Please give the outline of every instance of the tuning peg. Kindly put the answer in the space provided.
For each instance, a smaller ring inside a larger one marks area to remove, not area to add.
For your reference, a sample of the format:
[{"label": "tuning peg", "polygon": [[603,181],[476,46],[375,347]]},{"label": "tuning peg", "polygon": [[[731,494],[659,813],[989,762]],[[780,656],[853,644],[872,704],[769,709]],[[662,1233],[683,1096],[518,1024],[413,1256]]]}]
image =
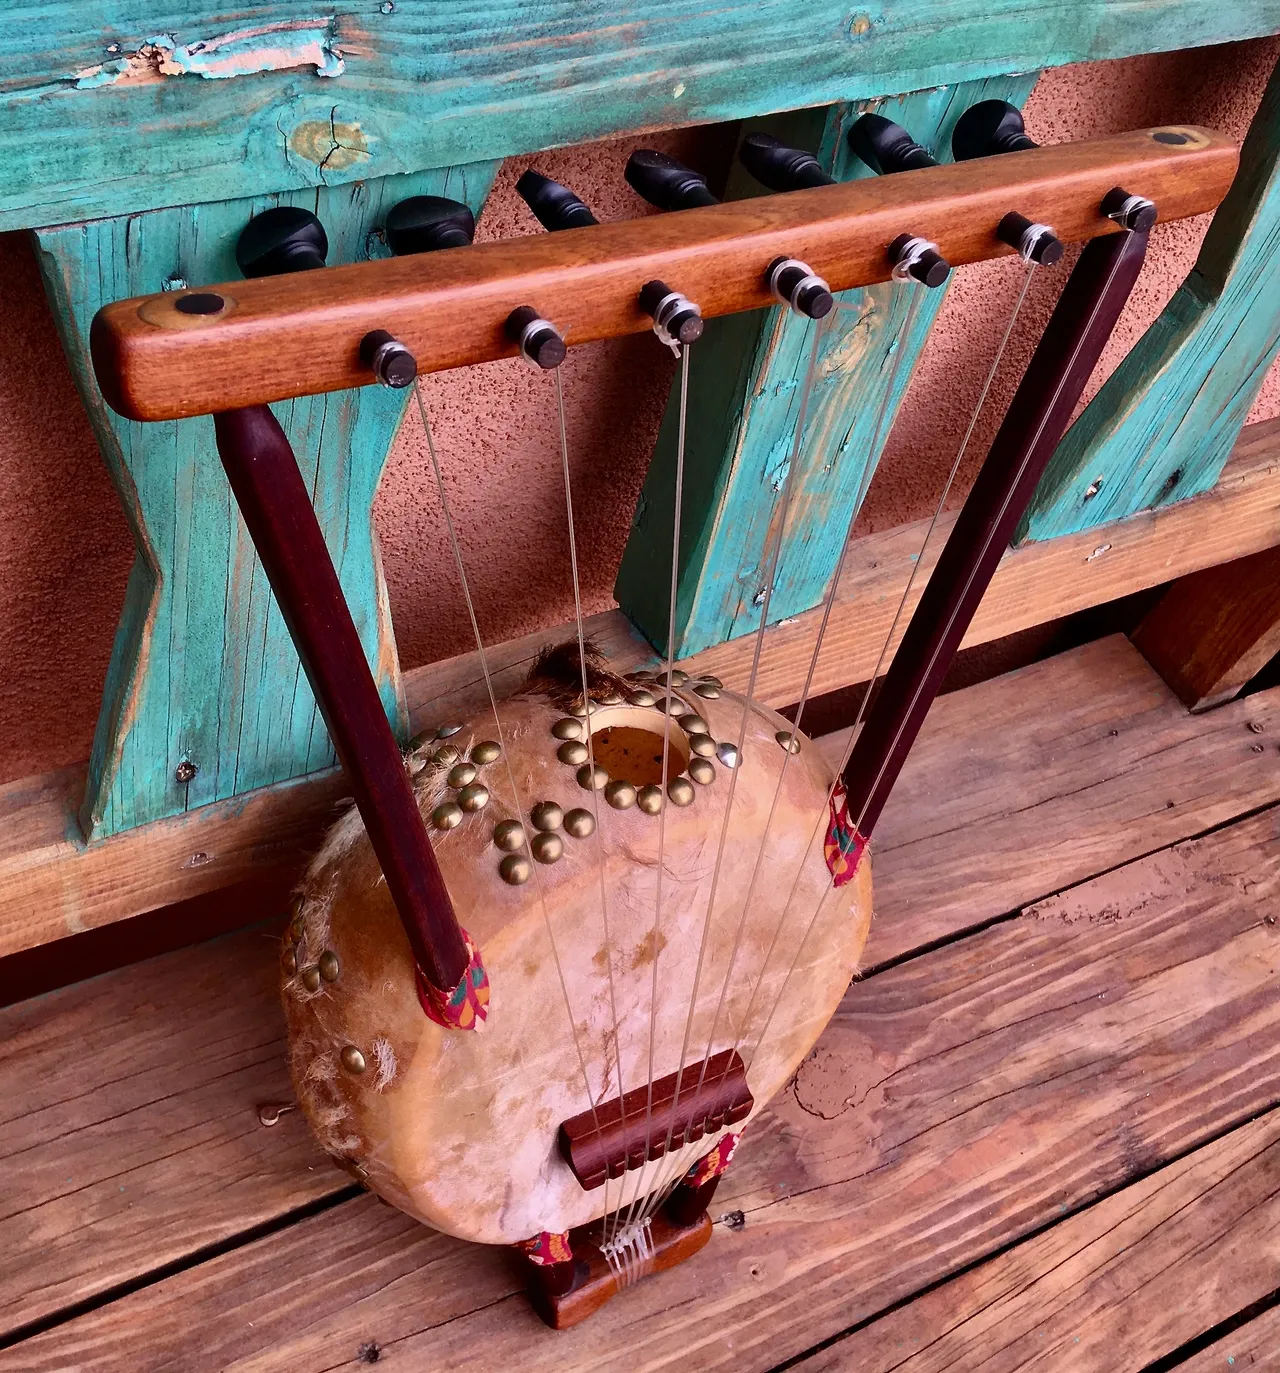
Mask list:
[{"label": "tuning peg", "polygon": [[246,277],[260,277],[324,267],[328,248],[327,236],[318,218],[306,209],[280,205],[254,216],[242,231],[236,245],[236,262]]},{"label": "tuning peg", "polygon": [[505,327],[508,336],[517,346],[522,357],[532,366],[541,370],[551,370],[562,364],[567,352],[563,337],[552,323],[544,319],[531,306],[520,306],[508,316]]},{"label": "tuning peg", "polygon": [[794,258],[778,257],[767,268],[767,278],[770,289],[775,298],[798,314],[817,320],[824,318],[834,306],[834,299],[826,281],[816,275],[807,264]]},{"label": "tuning peg", "polygon": [[824,171],[812,153],[787,146],[768,134],[754,132],[743,139],[739,149],[739,160],[755,179],[770,190],[783,192],[832,184],[834,179]]},{"label": "tuning peg", "polygon": [[626,181],[646,201],[660,209],[671,211],[719,204],[718,199],[709,191],[705,179],[698,173],[662,153],[641,148],[631,154],[624,173]]},{"label": "tuning peg", "polygon": [[888,257],[893,266],[893,278],[902,281],[909,278],[920,282],[931,289],[941,286],[947,279],[952,269],[950,265],[937,249],[937,245],[922,238],[904,233],[895,238],[889,246]]},{"label": "tuning peg", "polygon": [[382,385],[392,389],[401,389],[412,384],[417,374],[416,359],[409,349],[385,330],[374,330],[365,335],[360,344],[360,358]]},{"label": "tuning peg", "polygon": [[654,332],[661,341],[678,353],[680,345],[688,345],[700,338],[705,327],[699,307],[682,294],[671,289],[666,283],[655,279],[645,284],[640,293],[639,304],[654,320]]},{"label": "tuning peg", "polygon": [[1001,221],[996,232],[999,239],[1017,250],[1024,260],[1043,266],[1053,266],[1063,257],[1064,245],[1049,226],[1031,221],[1016,211],[1007,214]]},{"label": "tuning peg", "polygon": [[[1035,150],[1039,146],[1026,133],[1022,114],[1016,107],[1006,101],[988,100],[971,107],[957,121],[952,140],[953,155],[958,162],[1008,152]],[[1101,212],[1129,231],[1138,232],[1149,230],[1157,219],[1156,205],[1148,198],[1132,194],[1119,186],[1107,193],[1100,206]]]},{"label": "tuning peg", "polygon": [[936,159],[900,125],[878,114],[863,114],[848,131],[848,143],[852,152],[877,174],[888,174],[936,166]]},{"label": "tuning peg", "polygon": [[532,169],[527,169],[517,181],[516,190],[545,229],[552,231],[595,225],[598,221],[590,209],[573,191]]},{"label": "tuning peg", "polygon": [[470,246],[476,229],[474,216],[468,205],[441,196],[423,195],[408,198],[396,204],[387,214],[384,227],[387,245],[394,255],[401,256],[453,247]]}]

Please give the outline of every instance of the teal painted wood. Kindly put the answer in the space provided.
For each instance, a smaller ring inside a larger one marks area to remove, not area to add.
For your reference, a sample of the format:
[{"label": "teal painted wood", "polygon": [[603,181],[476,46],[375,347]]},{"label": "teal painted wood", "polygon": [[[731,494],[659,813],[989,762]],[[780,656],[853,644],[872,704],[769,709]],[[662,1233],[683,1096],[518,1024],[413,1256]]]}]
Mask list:
[{"label": "teal painted wood", "polygon": [[1243,147],[1240,173],[1214,219],[1194,269],[1163,312],[1065,435],[1018,533],[1019,541],[1044,539],[1097,526],[1202,493],[1216,483],[1265,375],[1280,349],[1280,66],[1276,67]]},{"label": "teal painted wood", "polygon": [[645,128],[738,119],[1074,62],[1216,43],[1280,31],[1280,0],[1142,0],[876,0],[761,0],[757,3],[704,5],[681,0],[366,0],[303,9],[293,0],[260,0],[248,7],[215,0],[21,0],[7,6],[0,36],[0,229],[26,227],[458,165]]},{"label": "teal painted wood", "polygon": [[[134,533],[137,554],[110,665],[81,820],[87,837],[95,838],[332,765],[332,749],[291,641],[232,498],[215,450],[211,419],[142,425],[123,420],[105,407],[92,379],[86,344],[89,322],[101,303],[183,282],[194,284],[235,278],[234,242],[250,214],[276,201],[241,200],[74,225],[37,234],[42,271],[76,381]],[[376,487],[407,396],[371,387],[303,399],[274,407],[293,443],[389,714],[402,731],[406,721],[386,594],[370,515]],[[387,208],[405,195],[435,191],[467,200],[478,211],[491,183],[497,163],[284,196],[317,211],[327,229],[333,263],[386,252],[376,234]],[[184,761],[197,767],[189,782],[177,779]]]},{"label": "teal painted wood", "polygon": [[[758,627],[769,537],[774,532],[793,442],[813,325],[780,308],[712,320],[691,355],[690,402],[676,623],[677,654],[684,657]],[[822,601],[858,499],[878,461],[888,423],[875,443],[877,420],[894,416],[945,295],[945,289],[928,292],[907,329],[911,288],[886,284],[840,294],[850,308],[829,319],[820,344],[794,491],[770,606],[771,622],[805,611]],[[673,390],[614,592],[621,607],[652,643],[664,649],[667,635],[677,392]],[[970,104],[999,97],[1021,104],[1035,83],[1035,73],[973,82],[872,103],[948,161],[953,124]],[[815,151],[825,167],[842,180],[872,175],[847,149],[846,130],[868,104],[844,104],[764,123],[775,136]],[[748,191],[744,173],[729,191]]]}]

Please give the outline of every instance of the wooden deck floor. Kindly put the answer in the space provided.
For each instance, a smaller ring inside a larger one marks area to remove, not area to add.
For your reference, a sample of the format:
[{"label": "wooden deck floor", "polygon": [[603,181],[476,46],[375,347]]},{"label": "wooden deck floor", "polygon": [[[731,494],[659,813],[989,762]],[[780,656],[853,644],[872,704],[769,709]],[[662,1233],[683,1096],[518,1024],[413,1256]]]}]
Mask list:
[{"label": "wooden deck floor", "polygon": [[435,1235],[354,1188],[312,1144],[296,1112],[264,1129],[256,1106],[288,1097],[270,937],[254,931],[163,956],[0,1012],[0,1370],[279,1370],[594,1369],[699,1368],[837,1370],[1280,1369],[1280,690],[1190,717],[1123,639],[1106,640],[940,700],[885,819],[875,855],[877,915],[865,971],[812,1056],[747,1137],[715,1201],[716,1234],[699,1257],[626,1293],[577,1331],[554,1335],[531,1316],[506,1256]]}]

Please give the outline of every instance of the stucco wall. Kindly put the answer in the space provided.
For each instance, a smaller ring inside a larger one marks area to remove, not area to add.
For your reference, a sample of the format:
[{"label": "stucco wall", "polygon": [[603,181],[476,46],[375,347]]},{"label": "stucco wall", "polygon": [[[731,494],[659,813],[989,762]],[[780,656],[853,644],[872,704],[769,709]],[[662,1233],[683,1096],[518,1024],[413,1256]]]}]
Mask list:
[{"label": "stucco wall", "polygon": [[[0,781],[86,758],[132,553],[131,541],[69,378],[25,236],[0,234],[0,633]],[[499,363],[430,380],[427,393],[484,635],[494,641],[567,619],[572,611],[552,385],[516,363]],[[671,361],[646,337],[577,349],[563,370],[586,607],[605,608],[671,377]],[[1201,122],[1242,137],[1280,46],[1268,40],[1229,48],[1061,69],[1043,77],[1027,106],[1028,125],[1036,138],[1054,141],[1163,122]],[[868,500],[861,526],[875,529],[922,516],[934,501],[1016,288],[1017,264],[1006,262],[959,272]],[[402,661],[411,666],[470,647],[470,640],[431,484],[421,428],[412,411],[391,453],[376,510]],[[482,237],[498,237],[537,229],[512,187],[528,161],[578,190],[606,220],[648,212],[620,179],[625,157],[640,140],[622,140],[515,161],[504,168],[480,223]],[[1204,224],[1159,227],[1143,277],[1094,386],[1153,319],[1193,263]],[[1053,282],[1046,280],[1025,309],[980,437],[986,438],[1052,304]],[[647,139],[713,175],[721,173],[732,146],[732,130],[709,128]],[[1280,373],[1272,372],[1251,418],[1280,415]],[[967,485],[984,446],[978,443],[961,482]]]}]

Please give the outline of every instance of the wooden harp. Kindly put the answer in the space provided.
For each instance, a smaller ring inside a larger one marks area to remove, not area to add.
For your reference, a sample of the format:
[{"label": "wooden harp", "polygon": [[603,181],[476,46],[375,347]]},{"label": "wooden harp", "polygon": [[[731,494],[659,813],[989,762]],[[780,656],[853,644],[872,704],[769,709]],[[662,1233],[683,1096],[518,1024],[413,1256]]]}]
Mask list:
[{"label": "wooden harp", "polygon": [[[936,166],[881,127],[867,134],[883,176],[835,186],[757,148],[786,190],[733,204],[707,204],[632,223],[592,224],[534,237],[323,269],[303,242],[254,278],[118,302],[99,312],[90,338],[101,391],[121,414],[144,421],[213,415],[226,471],[322,709],[356,801],[313,862],[282,950],[283,985],[299,1099],[324,1147],[366,1185],[412,1215],[463,1238],[522,1247],[537,1308],[552,1325],[573,1324],[638,1275],[679,1262],[708,1238],[707,1204],[743,1126],[793,1073],[846,991],[872,912],[868,842],[880,809],[1011,532],[1064,429],[1138,274],[1150,220],[1203,214],[1222,199],[1236,170],[1236,147],[1206,130],[1177,126]],[[522,355],[552,372],[565,347],[651,328],[686,361],[701,318],[819,296],[895,278],[916,293],[942,267],[1037,250],[1027,231],[1051,225],[1056,242],[1086,242],[851,756],[835,776],[798,729],[751,699],[674,667],[619,678],[580,642],[544,665],[525,691],[404,758],[387,723],[298,468],[268,402]]]}]

